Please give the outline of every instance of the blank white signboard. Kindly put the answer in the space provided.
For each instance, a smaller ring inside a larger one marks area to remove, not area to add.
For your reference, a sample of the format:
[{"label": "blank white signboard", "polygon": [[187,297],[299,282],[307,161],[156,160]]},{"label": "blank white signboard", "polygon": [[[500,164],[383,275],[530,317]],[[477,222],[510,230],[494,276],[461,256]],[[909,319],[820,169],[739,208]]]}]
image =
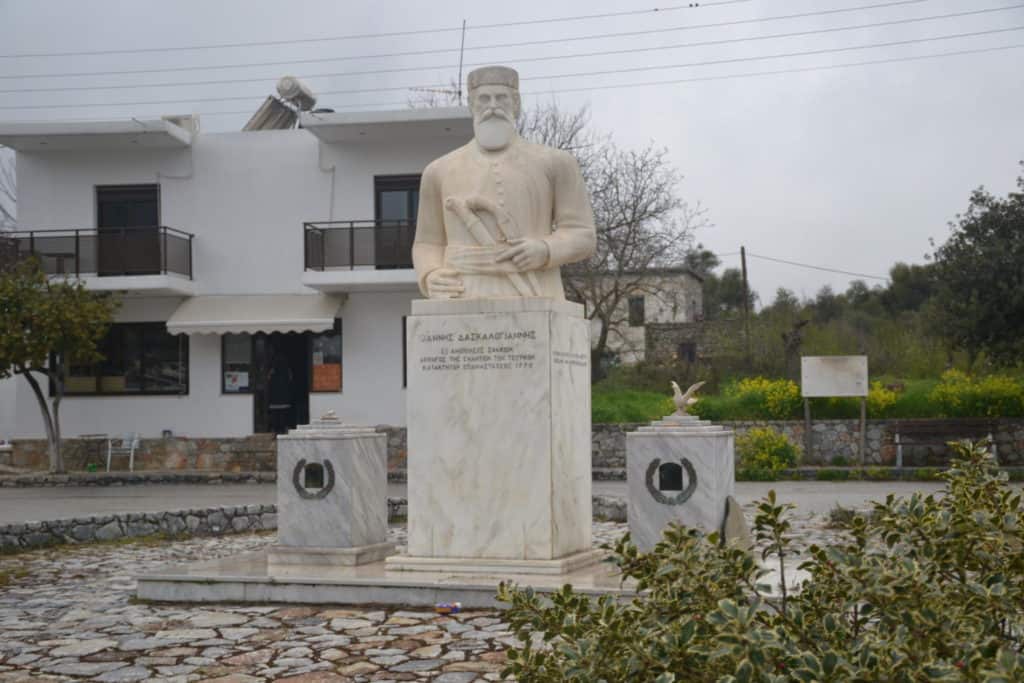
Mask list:
[{"label": "blank white signboard", "polygon": [[801,358],[801,382],[802,396],[806,398],[823,397],[865,397],[868,393],[868,356],[806,356]]}]

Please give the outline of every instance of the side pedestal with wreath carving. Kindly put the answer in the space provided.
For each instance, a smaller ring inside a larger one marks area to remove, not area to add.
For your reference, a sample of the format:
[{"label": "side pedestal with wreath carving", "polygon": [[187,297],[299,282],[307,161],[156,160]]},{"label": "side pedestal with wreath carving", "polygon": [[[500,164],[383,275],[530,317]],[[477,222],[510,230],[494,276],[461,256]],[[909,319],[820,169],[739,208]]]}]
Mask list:
[{"label": "side pedestal with wreath carving", "polygon": [[269,568],[302,565],[356,565],[377,561],[394,552],[394,544],[387,542],[387,501],[386,436],[372,429],[342,424],[333,414],[329,413],[320,419],[278,437],[278,475],[277,479],[278,541],[268,552]]},{"label": "side pedestal with wreath carving", "polygon": [[628,497],[628,515],[631,537],[641,551],[648,551],[659,541],[666,526],[673,522],[703,529],[708,532],[722,531],[727,513],[727,502],[734,493],[734,435],[732,431],[690,415],[671,415],[626,435]]}]

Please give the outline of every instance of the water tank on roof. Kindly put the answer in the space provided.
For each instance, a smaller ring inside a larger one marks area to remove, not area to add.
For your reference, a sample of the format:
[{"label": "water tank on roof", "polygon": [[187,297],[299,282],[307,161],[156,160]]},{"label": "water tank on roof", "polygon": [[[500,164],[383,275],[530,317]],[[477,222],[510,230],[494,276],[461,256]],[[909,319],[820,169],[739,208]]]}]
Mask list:
[{"label": "water tank on roof", "polygon": [[285,76],[280,79],[277,85],[277,90],[281,98],[287,101],[302,111],[308,111],[316,104],[316,98],[311,89],[294,76]]}]

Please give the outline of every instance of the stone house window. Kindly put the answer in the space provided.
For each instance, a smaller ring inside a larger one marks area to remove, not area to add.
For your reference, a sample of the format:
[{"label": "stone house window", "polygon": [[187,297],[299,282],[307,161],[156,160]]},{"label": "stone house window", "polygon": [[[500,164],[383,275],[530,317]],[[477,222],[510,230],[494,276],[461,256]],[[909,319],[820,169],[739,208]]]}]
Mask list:
[{"label": "stone house window", "polygon": [[628,300],[628,323],[630,327],[639,327],[645,325],[645,304],[644,297],[630,297]]}]

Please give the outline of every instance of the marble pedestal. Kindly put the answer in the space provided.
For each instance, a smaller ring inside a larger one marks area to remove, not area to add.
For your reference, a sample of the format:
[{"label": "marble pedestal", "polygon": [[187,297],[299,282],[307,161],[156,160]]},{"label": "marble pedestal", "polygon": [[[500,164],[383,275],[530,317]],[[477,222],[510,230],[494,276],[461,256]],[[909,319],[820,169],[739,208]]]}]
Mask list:
[{"label": "marble pedestal", "polygon": [[628,515],[631,538],[641,551],[648,551],[659,541],[666,526],[672,522],[703,528],[707,532],[722,531],[727,511],[727,499],[734,494],[734,436],[732,431],[692,416],[671,415],[626,435],[626,449],[628,492]]},{"label": "marble pedestal", "polygon": [[268,566],[311,565],[359,565],[379,560],[394,552],[394,544],[387,542],[387,507],[386,436],[372,429],[344,425],[336,418],[330,415],[277,438],[278,475],[277,479],[278,543],[267,551]]},{"label": "marble pedestal", "polygon": [[408,447],[408,555],[387,558],[388,570],[478,573],[563,574],[599,560],[601,554],[591,550],[591,478],[589,332],[579,304],[534,297],[529,299],[415,300],[407,324],[408,374],[407,401]]}]

